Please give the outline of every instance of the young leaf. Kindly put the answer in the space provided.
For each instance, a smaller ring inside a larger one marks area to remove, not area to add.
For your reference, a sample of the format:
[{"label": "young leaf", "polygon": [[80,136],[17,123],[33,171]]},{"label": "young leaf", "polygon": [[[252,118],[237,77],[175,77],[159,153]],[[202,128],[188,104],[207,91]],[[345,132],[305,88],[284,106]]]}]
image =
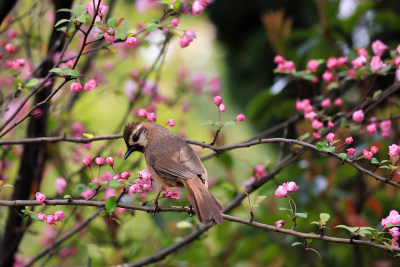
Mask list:
[{"label": "young leaf", "polygon": [[35,78],[33,78],[29,80],[25,83],[25,87],[30,89],[35,87],[35,86],[39,84],[39,80]]},{"label": "young leaf", "polygon": [[70,195],[64,195],[64,197],[62,198],[67,199],[72,199],[72,196]]},{"label": "young leaf", "polygon": [[333,147],[328,147],[324,150],[327,152],[335,152],[336,151],[336,147],[332,146]]},{"label": "young leaf", "polygon": [[302,135],[298,138],[300,141],[308,139],[311,135],[309,132],[306,132],[306,133]]},{"label": "young leaf", "polygon": [[235,125],[235,122],[233,121],[230,121],[226,122],[222,125],[225,126],[231,126]]},{"label": "young leaf", "polygon": [[108,212],[108,213],[112,213],[117,207],[116,198],[117,197],[113,196],[109,198],[108,198],[105,204],[105,207]]},{"label": "young leaf", "polygon": [[279,210],[286,210],[292,212],[294,211],[291,209],[280,207],[279,206]]},{"label": "young leaf", "polygon": [[48,71],[51,72],[56,73],[59,74],[60,74],[64,71],[62,69],[58,68],[54,68]]},{"label": "young leaf", "polygon": [[324,213],[320,213],[320,220],[325,224],[330,218],[330,214]]},{"label": "young leaf", "polygon": [[56,27],[63,23],[71,21],[68,19],[62,19],[60,20],[56,23],[54,27]]},{"label": "young leaf", "polygon": [[151,31],[155,30],[155,29],[160,27],[160,25],[155,23],[150,23],[146,25],[146,30],[147,32],[151,32]]},{"label": "young leaf", "polygon": [[107,31],[108,29],[107,25],[106,25],[99,21],[96,21],[94,24],[94,26],[98,27],[99,29],[103,31]]},{"label": "young leaf", "polygon": [[307,248],[310,250],[318,254],[318,255],[321,260],[321,256],[320,253],[316,250],[312,248]]},{"label": "young leaf", "polygon": [[81,16],[81,14],[86,7],[86,5],[78,5],[74,7],[72,11],[73,11],[74,14],[77,18],[80,14]]},{"label": "young leaf", "polygon": [[215,124],[213,121],[209,120],[206,121],[200,124],[201,125],[210,125]]},{"label": "young leaf", "polygon": [[108,18],[107,25],[111,28],[116,28],[117,24],[117,19],[113,17],[109,19]]},{"label": "young leaf", "polygon": [[306,212],[302,212],[304,213],[296,213],[296,216],[299,217],[303,218],[307,218],[308,213]]},{"label": "young leaf", "polygon": [[126,34],[122,31],[117,30],[115,33],[116,36],[121,40],[125,40],[126,38]]},{"label": "young leaf", "polygon": [[113,217],[112,219],[120,225],[121,225],[121,221]]},{"label": "young leaf", "polygon": [[66,8],[61,8],[63,9],[59,9],[55,12],[74,12],[70,9]]},{"label": "young leaf", "polygon": [[374,164],[380,164],[380,163],[375,157],[371,159],[371,163]]},{"label": "young leaf", "polygon": [[345,160],[347,156],[347,154],[345,153],[339,153],[340,158],[343,160]]},{"label": "young leaf", "polygon": [[74,78],[80,77],[79,76],[80,74],[78,70],[76,69],[70,69],[65,73],[68,75]]},{"label": "young leaf", "polygon": [[316,144],[316,148],[321,151],[323,151],[325,148],[326,147],[324,143],[322,142],[317,142]]},{"label": "young leaf", "polygon": [[97,187],[92,183],[89,183],[88,185],[91,190],[93,190]]},{"label": "young leaf", "polygon": [[294,242],[293,244],[292,242],[292,247],[295,246],[300,245],[304,245],[300,242]]},{"label": "young leaf", "polygon": [[120,182],[116,180],[112,180],[111,182],[110,180],[109,186],[112,187],[123,187],[123,184]]},{"label": "young leaf", "polygon": [[120,18],[117,23],[116,26],[116,27],[120,27],[119,26],[123,21],[125,18]]},{"label": "young leaf", "polygon": [[75,19],[77,20],[77,21],[83,24],[87,23],[86,22],[86,16],[85,15],[81,15]]}]

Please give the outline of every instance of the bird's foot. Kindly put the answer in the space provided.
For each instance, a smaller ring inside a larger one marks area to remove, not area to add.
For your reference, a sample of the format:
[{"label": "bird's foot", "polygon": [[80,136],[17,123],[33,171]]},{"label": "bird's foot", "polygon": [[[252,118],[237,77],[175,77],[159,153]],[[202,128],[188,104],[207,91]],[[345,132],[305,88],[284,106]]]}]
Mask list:
[{"label": "bird's foot", "polygon": [[188,213],[191,218],[194,214],[194,212],[192,207],[190,204],[189,208]]},{"label": "bird's foot", "polygon": [[155,213],[159,213],[160,210],[158,205],[158,201],[155,201],[154,205],[154,209],[152,213],[152,216],[155,216]]}]

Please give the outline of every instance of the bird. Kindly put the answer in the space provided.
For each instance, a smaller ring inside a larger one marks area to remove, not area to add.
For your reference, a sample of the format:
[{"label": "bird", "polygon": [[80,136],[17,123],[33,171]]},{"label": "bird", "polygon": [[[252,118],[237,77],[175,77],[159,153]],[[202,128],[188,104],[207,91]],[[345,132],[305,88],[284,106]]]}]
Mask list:
[{"label": "bird", "polygon": [[208,226],[212,225],[216,223],[222,225],[223,221],[222,212],[223,208],[219,201],[212,195],[208,189],[208,178],[206,169],[199,158],[190,146],[181,138],[173,133],[168,129],[155,123],[149,122],[133,122],[126,125],[124,129],[123,136],[127,149],[124,158],[125,161],[130,154],[136,151],[143,153],[148,168],[157,186],[158,192],[155,202],[155,211],[158,211],[158,199],[162,191],[167,187],[185,187],[188,193],[190,199],[191,207],[193,207],[200,222]]}]

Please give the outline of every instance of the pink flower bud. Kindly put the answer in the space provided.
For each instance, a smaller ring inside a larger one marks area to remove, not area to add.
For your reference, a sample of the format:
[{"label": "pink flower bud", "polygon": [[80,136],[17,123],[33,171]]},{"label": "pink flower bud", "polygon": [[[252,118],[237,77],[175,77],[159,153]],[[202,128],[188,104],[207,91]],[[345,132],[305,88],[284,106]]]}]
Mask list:
[{"label": "pink flower bud", "polygon": [[54,213],[55,219],[56,221],[60,221],[62,222],[65,217],[66,217],[63,211],[61,210],[59,210]]},{"label": "pink flower bud", "polygon": [[115,30],[113,29],[109,29],[108,31],[104,33],[104,37],[107,42],[111,43],[115,42],[118,38],[115,34]]},{"label": "pink flower bud", "polygon": [[288,193],[287,189],[287,185],[285,182],[284,184],[279,186],[276,190],[274,194],[275,194],[276,197],[280,197],[281,198],[286,197]]},{"label": "pink flower bud", "polygon": [[84,133],[84,129],[85,129],[83,124],[78,122],[74,122],[73,124],[72,122],[71,128],[71,132],[72,136],[77,137],[77,138],[82,137]]},{"label": "pink flower bud", "polygon": [[175,126],[175,121],[173,119],[169,119],[167,122],[167,125],[171,127]]},{"label": "pink flower bud", "polygon": [[333,143],[335,139],[335,134],[333,133],[329,133],[326,138],[330,143]]},{"label": "pink flower bud", "polygon": [[184,33],[189,39],[194,40],[196,37],[196,35],[194,30],[188,30]]},{"label": "pink flower bud", "polygon": [[337,98],[336,100],[335,98],[334,105],[337,106],[341,106],[343,104],[343,100],[341,98]]},{"label": "pink flower bud", "polygon": [[335,80],[336,78],[334,74],[328,70],[327,70],[323,73],[322,78],[323,80],[329,83],[330,82],[336,81]]},{"label": "pink flower bud", "polygon": [[365,56],[360,56],[358,57],[352,61],[352,64],[354,69],[359,69],[364,66],[367,62],[367,60]]},{"label": "pink flower bud", "polygon": [[45,201],[46,199],[46,195],[39,192],[38,191],[35,195],[36,201],[37,203],[42,205],[45,206],[44,200]]},{"label": "pink flower bud", "polygon": [[364,48],[359,48],[357,51],[358,55],[360,56],[367,57],[368,55],[368,51]]},{"label": "pink flower bud", "polygon": [[171,20],[171,24],[173,27],[177,27],[179,23],[179,18],[175,18]]},{"label": "pink flower bud", "polygon": [[54,215],[48,215],[46,218],[46,222],[50,225],[56,225],[56,219]]},{"label": "pink flower bud", "polygon": [[55,180],[55,186],[57,193],[61,195],[64,191],[67,185],[67,183],[65,179],[61,177],[56,179]]},{"label": "pink flower bud", "polygon": [[288,182],[287,185],[287,191],[291,193],[292,193],[298,189],[299,187],[295,182],[291,181],[292,182]]},{"label": "pink flower bud", "polygon": [[105,165],[105,159],[102,157],[96,157],[95,162],[97,165],[101,166]]},{"label": "pink flower bud", "polygon": [[156,114],[154,113],[147,113],[146,116],[147,120],[151,122],[155,122],[156,120]]},{"label": "pink flower bud", "polygon": [[244,114],[241,114],[237,115],[237,116],[235,120],[238,121],[244,121],[245,119],[245,115]]},{"label": "pink flower bud", "polygon": [[389,49],[389,47],[379,40],[375,40],[371,45],[371,47],[375,55],[379,57],[382,56],[382,55],[386,49]]},{"label": "pink flower bud", "polygon": [[80,196],[85,199],[88,199],[94,195],[94,191],[90,189],[87,189],[83,192],[82,192]]},{"label": "pink flower bud", "polygon": [[126,179],[125,180],[129,178],[130,177],[130,173],[127,171],[125,171],[121,173],[121,174],[122,179]]},{"label": "pink flower bud", "polygon": [[14,54],[18,51],[17,50],[12,44],[8,43],[9,44],[6,44],[4,48],[5,48],[6,51],[10,54]]},{"label": "pink flower bud", "polygon": [[70,87],[70,91],[74,92],[78,92],[82,91],[82,87],[83,88],[81,84],[77,82],[72,82],[74,83],[71,83]]},{"label": "pink flower bud", "polygon": [[108,165],[113,166],[114,162],[114,159],[111,157],[107,157],[106,161]]},{"label": "pink flower bud", "polygon": [[82,163],[89,167],[91,166],[91,163],[92,159],[90,155],[86,155],[82,161]]},{"label": "pink flower bud", "polygon": [[400,153],[400,147],[395,144],[391,144],[393,145],[389,146],[389,154],[388,152],[389,156],[393,157],[396,156],[398,156]]},{"label": "pink flower bud", "polygon": [[346,143],[349,144],[353,143],[353,138],[351,137],[347,137],[345,140]]},{"label": "pink flower bud", "polygon": [[311,124],[312,128],[316,130],[320,130],[323,126],[323,123],[317,120],[313,120]]},{"label": "pink flower bud", "polygon": [[285,60],[281,55],[277,55],[275,56],[273,61],[275,62],[273,63],[279,64],[284,62]]},{"label": "pink flower bud", "polygon": [[93,79],[89,80],[86,84],[85,82],[84,89],[86,91],[90,91],[96,88],[97,86],[98,88],[98,82],[97,84],[96,80]]},{"label": "pink flower bud", "polygon": [[392,125],[391,120],[383,120],[380,124],[380,126],[379,124],[381,130],[383,131],[381,132],[390,132],[391,128]]},{"label": "pink flower bud", "polygon": [[41,220],[46,220],[47,216],[48,215],[41,213],[43,212],[39,212],[39,214],[37,214],[38,219]]},{"label": "pink flower bud", "polygon": [[261,179],[261,178],[266,176],[266,172],[264,166],[260,164],[258,165],[256,165],[253,169],[254,172],[257,179]]},{"label": "pink flower bud", "polygon": [[220,104],[218,108],[219,110],[219,112],[223,113],[225,110],[225,105],[224,104]]},{"label": "pink flower bud", "polygon": [[192,7],[192,15],[195,16],[201,14],[204,10],[208,3],[207,1],[201,0],[194,0]]},{"label": "pink flower bud", "polygon": [[311,112],[306,112],[304,115],[304,117],[305,119],[310,121],[314,120],[319,116],[313,111],[309,111]]},{"label": "pink flower bud", "polygon": [[74,60],[68,60],[67,63],[66,62],[68,68],[71,69],[72,69],[72,68],[74,64]]},{"label": "pink flower bud", "polygon": [[145,118],[143,117],[146,117],[147,113],[146,109],[139,109],[137,116]]},{"label": "pink flower bud", "polygon": [[320,139],[321,138],[321,134],[320,134],[317,132],[313,132],[313,137],[316,139]]},{"label": "pink flower bud", "polygon": [[331,129],[335,127],[334,123],[333,123],[330,121],[329,120],[327,124],[328,128],[330,128]]},{"label": "pink flower bud", "polygon": [[222,97],[220,96],[215,96],[213,99],[214,104],[217,106],[221,105],[222,101]]},{"label": "pink flower bud", "polygon": [[136,37],[128,37],[125,42],[126,47],[131,48],[136,47],[138,43],[138,41]]},{"label": "pink flower bud", "polygon": [[364,118],[364,114],[362,109],[355,111],[352,116],[352,120],[357,123],[361,123],[362,122]]},{"label": "pink flower bud", "polygon": [[313,59],[309,60],[307,64],[307,68],[309,72],[315,72],[317,69],[319,65],[319,64],[316,59]]},{"label": "pink flower bud", "polygon": [[329,109],[331,105],[331,100],[329,98],[325,98],[327,99],[324,99],[321,103],[322,108],[325,109]]},{"label": "pink flower bud", "polygon": [[364,150],[363,153],[363,155],[366,159],[371,160],[373,156],[372,152],[368,151],[369,150]]},{"label": "pink flower bud", "polygon": [[375,154],[379,151],[378,147],[374,146],[372,146],[370,150],[371,150],[372,154]]},{"label": "pink flower bud", "polygon": [[284,226],[285,222],[286,221],[280,220],[279,220],[275,222],[275,224],[278,228],[282,228]]},{"label": "pink flower bud", "polygon": [[327,63],[326,64],[327,68],[332,69],[337,67],[337,59],[335,57],[330,57],[327,61]]},{"label": "pink flower bud", "polygon": [[343,57],[339,57],[337,60],[337,65],[338,67],[346,65],[348,61],[347,58]]},{"label": "pink flower bud", "polygon": [[180,44],[181,48],[185,48],[186,47],[190,44],[192,40],[186,36],[184,36],[186,35],[182,36],[180,40]]},{"label": "pink flower bud", "polygon": [[354,154],[358,149],[359,148],[353,149],[355,148],[348,148],[347,150],[348,154],[347,157],[352,156],[350,155],[354,155]]},{"label": "pink flower bud", "polygon": [[370,65],[372,73],[376,73],[375,72],[384,68],[388,65],[386,64],[384,64],[379,56],[373,56],[371,60]]},{"label": "pink flower bud", "polygon": [[372,124],[367,125],[366,130],[371,134],[375,134],[377,132],[377,128],[376,123],[372,122],[374,123],[370,123]]}]

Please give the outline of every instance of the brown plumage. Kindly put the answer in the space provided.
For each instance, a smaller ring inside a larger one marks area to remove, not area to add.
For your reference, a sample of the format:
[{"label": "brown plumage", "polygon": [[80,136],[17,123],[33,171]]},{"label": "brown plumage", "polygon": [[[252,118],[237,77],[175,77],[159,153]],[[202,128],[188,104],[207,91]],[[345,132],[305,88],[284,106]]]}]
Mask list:
[{"label": "brown plumage", "polygon": [[222,212],[222,207],[218,200],[208,191],[208,179],[206,170],[198,157],[190,146],[182,139],[164,127],[150,122],[135,122],[126,125],[123,136],[128,149],[125,155],[125,160],[133,151],[139,151],[144,153],[146,163],[158,187],[159,192],[156,199],[156,208],[159,195],[164,188],[176,186],[187,188],[191,204],[197,214],[199,221],[207,225],[211,225],[215,222],[219,224],[223,224]]}]

